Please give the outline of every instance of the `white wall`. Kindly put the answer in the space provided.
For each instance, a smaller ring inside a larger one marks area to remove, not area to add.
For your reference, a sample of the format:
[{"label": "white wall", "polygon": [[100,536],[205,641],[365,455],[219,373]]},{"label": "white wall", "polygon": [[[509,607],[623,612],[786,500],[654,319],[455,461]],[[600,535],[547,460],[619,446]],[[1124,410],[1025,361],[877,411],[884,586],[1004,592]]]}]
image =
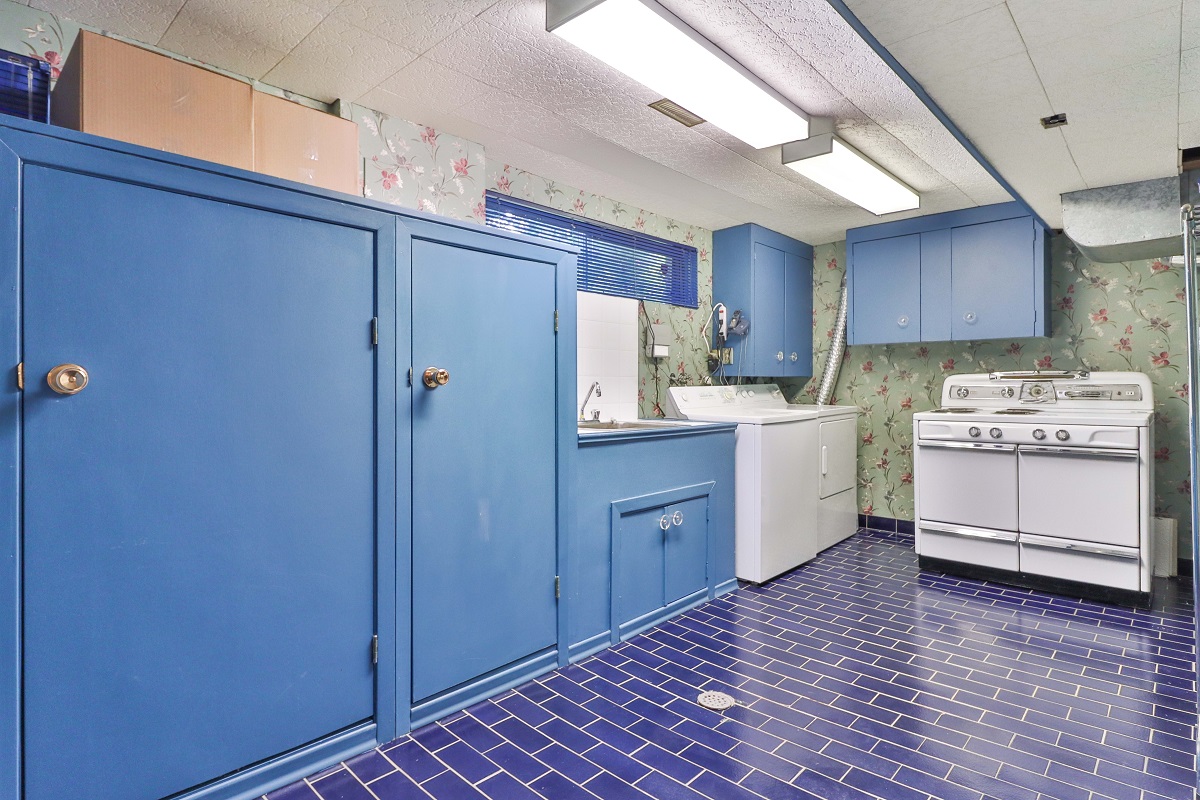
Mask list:
[{"label": "white wall", "polygon": [[636,300],[584,292],[578,292],[578,383],[577,410],[594,381],[599,381],[602,393],[599,398],[593,396],[587,407],[587,418],[591,419],[593,410],[599,410],[601,419],[633,420],[638,417],[638,350],[639,343],[638,304]]}]

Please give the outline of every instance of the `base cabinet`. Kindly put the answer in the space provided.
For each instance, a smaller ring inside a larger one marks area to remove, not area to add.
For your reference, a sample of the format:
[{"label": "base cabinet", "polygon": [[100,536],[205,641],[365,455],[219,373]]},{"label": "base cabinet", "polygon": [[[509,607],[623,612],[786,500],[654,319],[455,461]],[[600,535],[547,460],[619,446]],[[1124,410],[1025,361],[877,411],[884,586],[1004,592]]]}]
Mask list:
[{"label": "base cabinet", "polygon": [[579,446],[579,462],[574,494],[575,520],[569,532],[569,570],[564,583],[571,660],[575,660],[636,633],[698,603],[734,588],[734,428],[731,424],[676,430],[666,434],[610,436],[581,435]]}]

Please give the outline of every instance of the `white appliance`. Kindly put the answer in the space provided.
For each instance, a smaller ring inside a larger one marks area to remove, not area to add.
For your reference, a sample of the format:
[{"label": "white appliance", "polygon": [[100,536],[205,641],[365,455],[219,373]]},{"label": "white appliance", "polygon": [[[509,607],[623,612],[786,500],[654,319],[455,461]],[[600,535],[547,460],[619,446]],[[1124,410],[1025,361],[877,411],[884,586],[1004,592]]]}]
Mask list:
[{"label": "white appliance", "polygon": [[1137,603],[1148,602],[1152,584],[1153,392],[1148,375],[1130,372],[1031,372],[954,375],[945,378],[940,409],[914,414],[915,438],[916,548],[923,566],[972,565],[975,574],[1066,592]]},{"label": "white appliance", "polygon": [[857,407],[790,405],[776,384],[726,386],[672,387],[668,393],[673,416],[698,421],[737,423],[735,455],[735,501],[736,577],[760,584],[808,561],[820,551],[852,535],[856,531]]}]

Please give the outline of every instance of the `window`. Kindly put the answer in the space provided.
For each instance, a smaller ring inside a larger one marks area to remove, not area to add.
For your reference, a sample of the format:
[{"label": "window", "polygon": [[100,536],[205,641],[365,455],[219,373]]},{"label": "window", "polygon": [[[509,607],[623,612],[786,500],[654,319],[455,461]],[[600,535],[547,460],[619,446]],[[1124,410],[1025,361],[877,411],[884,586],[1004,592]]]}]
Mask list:
[{"label": "window", "polygon": [[697,252],[695,248],[656,237],[559,212],[490,191],[486,193],[486,223],[492,227],[574,245],[580,249],[576,284],[579,290],[696,308],[698,304],[697,283]]}]

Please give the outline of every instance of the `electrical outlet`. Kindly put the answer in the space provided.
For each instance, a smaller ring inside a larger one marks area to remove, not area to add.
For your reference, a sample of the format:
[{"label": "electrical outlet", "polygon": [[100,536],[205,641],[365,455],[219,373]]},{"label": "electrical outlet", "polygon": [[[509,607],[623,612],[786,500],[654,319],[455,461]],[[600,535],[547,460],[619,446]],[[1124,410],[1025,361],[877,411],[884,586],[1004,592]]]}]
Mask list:
[{"label": "electrical outlet", "polygon": [[734,351],[732,347],[722,348],[721,355],[721,363],[724,365],[732,365],[734,362]]}]

